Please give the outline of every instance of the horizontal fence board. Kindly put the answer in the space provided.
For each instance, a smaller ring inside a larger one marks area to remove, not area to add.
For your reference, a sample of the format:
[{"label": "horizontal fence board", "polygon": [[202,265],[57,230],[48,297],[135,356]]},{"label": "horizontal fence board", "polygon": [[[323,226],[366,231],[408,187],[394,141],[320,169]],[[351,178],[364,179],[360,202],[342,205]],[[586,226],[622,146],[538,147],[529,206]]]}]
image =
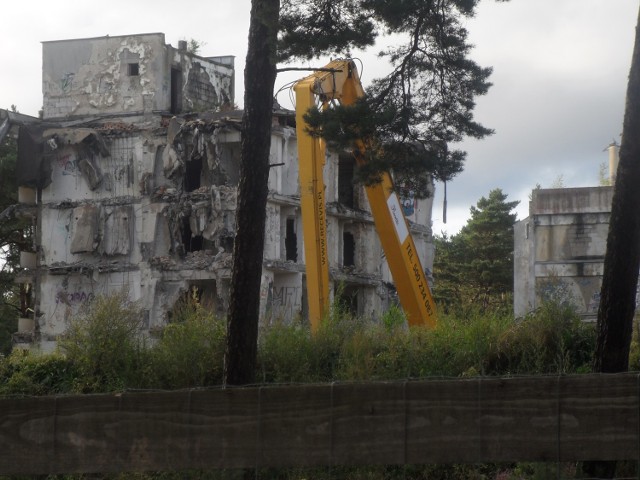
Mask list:
[{"label": "horizontal fence board", "polygon": [[639,408],[640,376],[635,374],[443,379],[397,382],[280,386],[164,392],[129,392],[113,395],[0,398],[0,474],[73,473],[259,467],[494,462],[507,461],[637,460],[639,453]]}]

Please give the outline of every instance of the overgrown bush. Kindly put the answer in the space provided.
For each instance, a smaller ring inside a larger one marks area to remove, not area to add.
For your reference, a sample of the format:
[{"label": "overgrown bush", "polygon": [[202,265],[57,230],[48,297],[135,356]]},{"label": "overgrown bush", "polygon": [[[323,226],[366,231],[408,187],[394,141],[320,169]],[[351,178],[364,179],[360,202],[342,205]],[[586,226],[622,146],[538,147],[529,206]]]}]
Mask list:
[{"label": "overgrown bush", "polygon": [[[291,383],[345,381],[388,380],[437,376],[454,377],[464,376],[588,372],[595,345],[594,325],[584,324],[568,304],[549,302],[519,322],[507,315],[469,314],[465,317],[442,315],[436,330],[409,328],[399,320],[402,312],[392,312],[386,321],[375,322],[350,315],[338,303],[314,335],[306,324],[277,322],[261,329],[258,353],[258,381],[266,383]],[[139,307],[120,295],[97,297],[89,307],[70,321],[69,330],[61,340],[59,354],[39,356],[17,353],[0,360],[0,393],[45,394],[63,392],[95,392],[116,391],[128,388],[154,388],[171,389],[218,385],[222,383],[226,324],[198,303],[186,303],[152,346],[140,336],[141,313]],[[637,368],[639,348],[632,347],[631,366]]]},{"label": "overgrown bush", "polygon": [[195,387],[209,385],[217,385],[222,384],[226,326],[224,321],[215,318],[214,314],[195,302],[190,302],[184,305],[174,321],[165,327],[158,342],[150,351],[152,370],[151,374],[154,378],[153,386],[168,389]]},{"label": "overgrown bush", "polygon": [[488,360],[487,372],[493,374],[517,374],[584,373],[590,371],[592,357],[595,350],[596,333],[594,324],[584,323],[571,305],[553,302],[546,302],[538,309],[523,319],[513,323],[500,335],[496,351]]},{"label": "overgrown bush", "polygon": [[142,311],[138,305],[127,300],[125,292],[107,296],[98,295],[90,304],[71,320],[66,333],[59,341],[59,349],[77,369],[78,375],[75,381],[73,390],[81,393],[115,391],[140,385],[143,381],[148,361],[144,340],[140,334]]},{"label": "overgrown bush", "polygon": [[16,350],[0,360],[0,394],[33,395],[49,395],[68,392],[72,390],[74,380],[78,377],[78,373],[73,364],[64,356],[57,354],[41,355],[22,350]]},{"label": "overgrown bush", "polygon": [[595,343],[594,325],[584,324],[570,306],[550,302],[521,321],[515,322],[511,315],[470,313],[464,318],[451,315],[442,315],[435,330],[409,328],[399,323],[372,323],[346,315],[329,317],[315,335],[311,335],[305,326],[277,324],[263,329],[260,346],[260,379],[265,382],[295,382],[385,380],[439,376],[456,377],[463,376],[585,372],[589,370]]}]

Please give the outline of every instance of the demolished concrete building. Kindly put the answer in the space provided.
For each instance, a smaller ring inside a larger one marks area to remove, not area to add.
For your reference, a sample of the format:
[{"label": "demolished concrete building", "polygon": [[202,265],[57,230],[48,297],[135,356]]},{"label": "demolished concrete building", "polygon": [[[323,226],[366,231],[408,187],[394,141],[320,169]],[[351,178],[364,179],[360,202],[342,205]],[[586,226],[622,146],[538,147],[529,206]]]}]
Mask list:
[{"label": "demolished concrete building", "polygon": [[[613,192],[613,186],[604,185],[595,187],[539,189],[533,190],[529,204],[529,216],[514,225],[514,312],[517,318],[523,316],[539,307],[548,299],[571,303],[584,320],[595,321],[598,312]],[[618,147],[615,142],[609,146],[609,180],[614,183],[617,169]]]},{"label": "demolished concrete building", "polygon": [[[125,291],[130,299],[139,302],[144,312],[144,331],[151,335],[162,331],[180,300],[193,295],[219,315],[225,315],[235,230],[236,190],[238,182],[242,112],[233,109],[234,57],[202,57],[189,53],[183,41],[178,49],[165,44],[163,33],[43,42],[43,120],[36,124],[20,127],[18,169],[21,207],[19,211],[33,219],[35,233],[33,251],[23,253],[24,269],[18,281],[33,284],[33,317],[23,319],[16,341],[20,347],[50,350],[74,313],[96,295]],[[261,295],[261,318],[289,320],[305,316],[305,273],[300,210],[297,149],[294,111],[273,110],[271,164]],[[349,155],[330,154],[325,169],[331,280],[357,314],[379,316],[395,298],[391,279],[363,189],[353,184],[354,162]],[[433,248],[430,225],[432,200],[403,199],[423,265],[431,266]]]}]

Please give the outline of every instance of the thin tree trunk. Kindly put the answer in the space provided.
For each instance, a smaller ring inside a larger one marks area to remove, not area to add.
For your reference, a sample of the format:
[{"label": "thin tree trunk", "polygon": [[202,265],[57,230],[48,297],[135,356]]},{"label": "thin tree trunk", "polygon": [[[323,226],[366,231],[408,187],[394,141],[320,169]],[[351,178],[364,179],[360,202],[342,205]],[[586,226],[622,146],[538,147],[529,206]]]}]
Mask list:
[{"label": "thin tree trunk", "polygon": [[228,319],[228,333],[225,360],[225,385],[239,385],[254,383],[255,377],[259,310],[267,195],[268,191],[269,157],[274,86],[276,74],[276,46],[279,12],[279,0],[252,0],[248,49],[244,74],[245,78],[244,114],[242,124],[241,164],[233,264]]},{"label": "thin tree trunk", "polygon": [[[628,83],[619,163],[614,191],[605,259],[597,326],[598,332],[597,344],[593,364],[594,372],[611,373],[627,371],[636,301],[636,293],[640,261],[640,158],[640,12]],[[586,462],[584,469],[590,476],[600,478],[615,478],[615,462]]]}]

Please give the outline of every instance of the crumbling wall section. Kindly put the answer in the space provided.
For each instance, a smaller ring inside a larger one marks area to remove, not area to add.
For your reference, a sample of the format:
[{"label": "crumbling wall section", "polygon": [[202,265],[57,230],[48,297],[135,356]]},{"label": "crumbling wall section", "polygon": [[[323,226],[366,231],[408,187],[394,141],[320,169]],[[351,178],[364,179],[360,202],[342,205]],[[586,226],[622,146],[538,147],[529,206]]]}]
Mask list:
[{"label": "crumbling wall section", "polygon": [[[85,303],[96,295],[126,290],[131,300],[140,301],[145,317],[144,329],[151,334],[161,329],[169,319],[176,303],[189,291],[195,291],[219,313],[225,311],[235,230],[236,186],[226,180],[237,177],[236,166],[220,161],[223,157],[234,158],[229,151],[237,148],[237,142],[220,142],[218,130],[230,128],[227,121],[201,121],[169,122],[166,129],[145,129],[123,124],[100,124],[91,129],[62,129],[45,132],[43,141],[50,150],[46,160],[52,163],[51,183],[42,190],[42,201],[39,206],[39,263],[42,274],[38,304],[38,334],[42,345],[52,345],[56,337],[66,329],[66,321]],[[185,182],[193,161],[198,163],[197,177],[202,185],[188,192]],[[90,170],[81,170],[76,166],[83,159],[92,165]],[[167,151],[175,163],[166,168]],[[87,139],[102,148],[88,148]]]},{"label": "crumbling wall section", "polygon": [[43,115],[45,119],[58,119],[71,116],[104,115],[135,115],[174,111],[180,102],[176,97],[181,90],[181,111],[195,112],[220,109],[224,106],[233,107],[233,89],[234,69],[233,64],[225,64],[193,55],[165,44],[164,33],[145,34],[43,42],[43,92],[44,96]]},{"label": "crumbling wall section", "polygon": [[166,49],[163,34],[138,35],[43,42],[43,73],[44,119],[93,114],[118,114],[168,109],[168,97],[163,91]]}]

